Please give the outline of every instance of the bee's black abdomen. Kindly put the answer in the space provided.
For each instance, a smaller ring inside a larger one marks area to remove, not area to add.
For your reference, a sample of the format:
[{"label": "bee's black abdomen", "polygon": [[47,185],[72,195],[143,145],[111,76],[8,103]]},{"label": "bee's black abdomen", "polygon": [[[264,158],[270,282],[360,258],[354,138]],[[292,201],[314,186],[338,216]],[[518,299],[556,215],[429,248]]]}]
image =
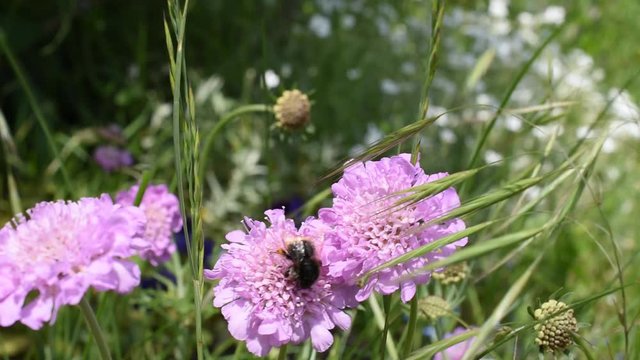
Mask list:
[{"label": "bee's black abdomen", "polygon": [[309,288],[315,283],[319,276],[320,268],[319,263],[315,260],[310,258],[306,258],[299,263],[296,270],[297,274],[298,282],[300,288],[305,289]]},{"label": "bee's black abdomen", "polygon": [[299,237],[290,240],[286,242],[286,250],[282,253],[293,263],[291,268],[287,272],[287,277],[291,276],[296,279],[298,287],[302,289],[308,289],[317,281],[320,271],[320,263],[314,258],[315,250],[311,241]]}]

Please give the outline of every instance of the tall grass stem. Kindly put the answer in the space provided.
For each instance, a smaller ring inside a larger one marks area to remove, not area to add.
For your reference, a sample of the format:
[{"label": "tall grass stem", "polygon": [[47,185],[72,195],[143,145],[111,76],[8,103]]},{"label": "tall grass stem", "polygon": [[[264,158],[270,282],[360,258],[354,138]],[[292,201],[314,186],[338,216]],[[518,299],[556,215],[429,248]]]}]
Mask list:
[{"label": "tall grass stem", "polygon": [[83,297],[79,305],[81,311],[83,315],[91,333],[95,340],[99,350],[102,360],[110,360],[112,359],[106,339],[106,338],[89,303],[85,297]]}]

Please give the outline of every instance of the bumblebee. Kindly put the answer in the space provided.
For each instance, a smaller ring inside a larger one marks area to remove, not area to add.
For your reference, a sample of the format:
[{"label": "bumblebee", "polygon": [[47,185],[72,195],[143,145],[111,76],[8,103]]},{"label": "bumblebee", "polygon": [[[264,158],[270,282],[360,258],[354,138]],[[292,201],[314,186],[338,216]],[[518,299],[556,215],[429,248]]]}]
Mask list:
[{"label": "bumblebee", "polygon": [[285,241],[285,250],[278,251],[287,258],[292,261],[293,265],[288,269],[286,274],[296,280],[298,286],[302,289],[308,289],[317,281],[320,271],[320,262],[314,257],[315,249],[311,241],[302,237],[294,237]]}]

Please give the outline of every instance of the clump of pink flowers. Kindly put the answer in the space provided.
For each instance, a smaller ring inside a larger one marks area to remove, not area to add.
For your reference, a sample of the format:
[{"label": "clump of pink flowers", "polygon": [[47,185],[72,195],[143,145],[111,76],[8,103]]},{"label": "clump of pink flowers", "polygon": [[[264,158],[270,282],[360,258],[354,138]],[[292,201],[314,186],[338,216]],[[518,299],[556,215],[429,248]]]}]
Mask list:
[{"label": "clump of pink flowers", "polygon": [[[146,188],[139,207],[144,213],[146,217],[146,223],[142,239],[148,245],[138,254],[144,259],[148,260],[152,265],[156,266],[170,259],[171,255],[176,251],[176,246],[172,236],[181,230],[183,225],[178,198],[168,190],[167,185],[162,185],[151,185]],[[128,190],[119,193],[116,198],[117,203],[124,205],[133,205],[139,189],[139,185],[135,185]]]},{"label": "clump of pink flowers", "polygon": [[98,198],[83,198],[76,202],[41,202],[25,213],[17,216],[0,230],[0,326],[9,326],[19,321],[33,329],[40,329],[45,322],[54,323],[59,307],[78,304],[87,290],[91,287],[98,291],[112,290],[121,293],[127,293],[137,286],[140,280],[140,271],[137,265],[128,259],[143,249],[146,244],[141,241],[146,219],[144,213],[136,207],[117,204],[106,194]]},{"label": "clump of pink flowers", "polygon": [[[446,173],[427,175],[418,164],[411,164],[409,153],[378,160],[354,164],[346,169],[342,178],[332,186],[334,197],[332,207],[319,210],[319,218],[333,230],[327,233],[325,246],[329,263],[329,273],[349,284],[353,284],[370,270],[386,262],[429,243],[465,229],[465,223],[459,219],[452,219],[423,229],[422,224],[444,215],[461,204],[455,189],[451,188],[409,206],[393,207],[404,195],[398,193],[417,186],[446,177]],[[356,295],[358,302],[367,299],[373,291],[386,295],[401,290],[401,299],[406,303],[416,294],[416,286],[428,282],[430,275],[418,271],[431,261],[448,256],[468,241],[464,238],[426,255],[375,273]]]},{"label": "clump of pink flowers", "polygon": [[[426,255],[376,273],[361,289],[357,285],[362,276],[375,267],[417,248],[465,229],[465,223],[459,219],[444,221],[425,228],[423,224],[443,216],[461,204],[456,191],[451,188],[411,205],[394,208],[395,203],[407,195],[400,192],[446,177],[446,173],[428,175],[417,165],[411,163],[409,153],[379,160],[354,164],[346,169],[342,178],[332,186],[334,197],[332,207],[319,210],[319,219],[309,218],[297,229],[293,221],[285,219],[283,210],[270,210],[266,212],[270,225],[246,218],[247,233],[236,230],[227,234],[228,244],[221,245],[224,251],[213,270],[205,270],[205,278],[221,280],[214,290],[214,306],[221,308],[232,336],[247,343],[248,350],[257,355],[264,356],[273,348],[290,343],[299,343],[310,337],[316,351],[325,351],[333,342],[330,330],[336,326],[346,329],[351,321],[344,309],[366,299],[375,291],[386,295],[401,290],[401,299],[406,302],[415,295],[417,286],[429,281],[429,274],[418,271],[428,263],[449,255],[468,241],[464,238]],[[283,255],[291,238],[303,238],[312,243],[319,266],[319,275],[309,288],[302,287],[290,273],[294,265],[291,258]]]},{"label": "clump of pink flowers", "polygon": [[[285,218],[283,209],[265,211],[270,225],[247,218],[244,222],[248,229],[246,233],[238,230],[228,233],[226,237],[229,243],[221,246],[225,250],[212,270],[205,270],[205,278],[221,280],[214,289],[214,306],[220,307],[223,315],[228,322],[231,335],[239,340],[246,341],[248,350],[257,356],[265,356],[271,348],[290,343],[300,343],[310,337],[314,348],[321,352],[329,348],[334,340],[330,330],[337,326],[343,329],[350,327],[351,319],[343,310],[352,296],[353,289],[342,284],[329,274],[329,264],[324,251],[324,234],[329,230],[326,225],[314,218],[309,218],[297,229],[293,221]],[[288,240],[302,238],[312,243],[319,268],[319,277],[309,288],[301,288],[291,273],[292,261],[282,254]]]}]

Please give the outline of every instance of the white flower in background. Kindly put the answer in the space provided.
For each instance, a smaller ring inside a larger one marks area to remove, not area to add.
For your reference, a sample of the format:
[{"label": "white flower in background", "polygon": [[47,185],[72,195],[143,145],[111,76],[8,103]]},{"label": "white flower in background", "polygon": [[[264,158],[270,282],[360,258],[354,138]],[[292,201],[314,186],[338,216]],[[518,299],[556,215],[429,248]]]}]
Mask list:
[{"label": "white flower in background", "polygon": [[637,104],[632,99],[630,94],[625,90],[621,92],[619,89],[613,88],[609,90],[609,98],[614,98],[610,108],[610,111],[617,119],[625,121],[636,121],[640,120],[640,110]]},{"label": "white flower in background", "polygon": [[277,87],[280,83],[280,79],[279,77],[273,70],[269,69],[264,74],[264,78],[265,84],[268,89],[271,89]]},{"label": "white flower in background", "polygon": [[506,18],[508,15],[508,1],[506,0],[491,0],[489,3],[489,7],[488,11],[489,13],[492,17],[501,18]]},{"label": "white flower in background", "polygon": [[331,23],[329,18],[325,16],[318,14],[314,14],[311,18],[309,24],[309,28],[314,34],[320,38],[327,38],[331,33]]},{"label": "white flower in background", "polygon": [[504,127],[508,130],[512,132],[517,132],[521,130],[522,128],[522,120],[518,117],[514,115],[507,115],[504,119]]},{"label": "white flower in background", "polygon": [[487,164],[490,164],[501,161],[504,158],[501,154],[496,151],[489,149],[487,150],[486,150],[484,155],[484,159]]},{"label": "white flower in background", "polygon": [[362,73],[361,69],[357,68],[352,68],[348,70],[347,69],[346,75],[349,80],[355,80],[360,78],[362,74]]},{"label": "white flower in background", "polygon": [[449,144],[453,144],[457,140],[457,136],[455,134],[451,129],[447,128],[444,128],[439,131],[440,138],[443,142]]},{"label": "white flower in background", "polygon": [[446,113],[447,109],[443,107],[435,105],[430,105],[427,111],[427,117],[429,118],[439,116],[435,123],[438,126],[444,127],[452,125],[451,120],[448,113]]},{"label": "white flower in background", "polygon": [[546,24],[550,24],[559,25],[565,22],[565,18],[566,10],[560,6],[548,6],[545,10],[541,15],[541,22]]},{"label": "white flower in background", "polygon": [[390,79],[383,79],[381,82],[380,87],[382,92],[388,95],[396,95],[400,93],[401,89],[400,85],[395,81]]},{"label": "white flower in background", "polygon": [[403,74],[410,75],[414,75],[416,72],[416,66],[414,62],[408,61],[406,61],[401,64],[401,71]]},{"label": "white flower in background", "polygon": [[356,22],[356,20],[354,16],[350,14],[345,14],[347,15],[343,15],[341,19],[341,24],[343,28],[348,30],[353,28],[355,26]]}]

